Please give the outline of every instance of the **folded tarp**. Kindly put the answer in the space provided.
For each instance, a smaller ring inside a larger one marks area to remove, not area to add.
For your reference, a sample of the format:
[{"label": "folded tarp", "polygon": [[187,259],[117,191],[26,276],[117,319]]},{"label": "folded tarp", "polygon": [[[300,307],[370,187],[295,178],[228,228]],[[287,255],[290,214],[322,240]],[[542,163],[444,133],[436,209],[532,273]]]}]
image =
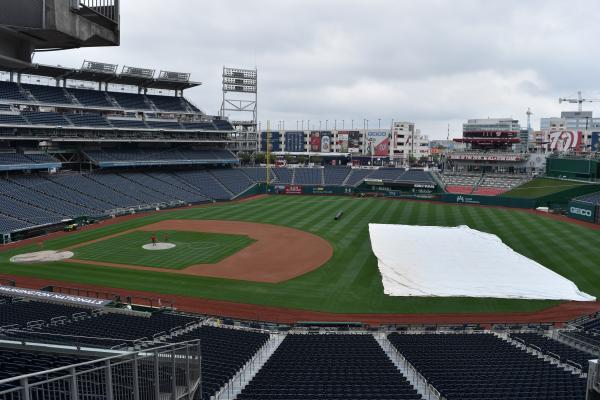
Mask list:
[{"label": "folded tarp", "polygon": [[369,224],[369,228],[372,250],[377,258],[385,294],[393,296],[452,297],[473,297],[594,301],[594,297],[580,291],[573,282],[532,260],[516,252],[506,245],[495,235],[472,229],[466,226],[450,227],[399,225],[384,224]]}]

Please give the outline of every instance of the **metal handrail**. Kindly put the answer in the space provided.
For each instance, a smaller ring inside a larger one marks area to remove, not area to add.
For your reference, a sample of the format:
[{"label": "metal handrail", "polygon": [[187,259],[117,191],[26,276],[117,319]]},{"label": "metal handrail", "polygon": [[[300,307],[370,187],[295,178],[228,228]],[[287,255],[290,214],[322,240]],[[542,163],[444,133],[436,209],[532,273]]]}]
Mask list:
[{"label": "metal handrail", "polygon": [[59,373],[63,371],[69,371],[75,368],[83,367],[101,363],[105,363],[111,361],[130,357],[140,353],[144,353],[159,352],[160,350],[164,350],[188,347],[191,345],[199,345],[200,339],[192,340],[173,344],[169,344],[140,351],[132,351],[122,354],[80,363],[32,373],[0,380],[0,385],[6,384],[12,382],[30,378],[41,375],[49,375],[55,373]]}]

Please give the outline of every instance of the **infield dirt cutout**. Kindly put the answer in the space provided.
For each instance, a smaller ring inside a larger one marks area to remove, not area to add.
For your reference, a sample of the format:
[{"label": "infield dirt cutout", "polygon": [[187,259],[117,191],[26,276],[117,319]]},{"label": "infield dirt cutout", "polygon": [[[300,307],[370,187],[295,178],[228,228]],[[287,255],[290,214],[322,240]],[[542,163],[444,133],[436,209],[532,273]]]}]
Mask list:
[{"label": "infield dirt cutout", "polygon": [[158,268],[71,258],[63,261],[71,263],[103,266],[179,274],[272,283],[277,283],[291,279],[317,269],[330,259],[333,254],[333,247],[324,239],[311,233],[291,228],[268,224],[235,221],[213,220],[167,220],[125,231],[68,247],[64,250],[71,250],[93,243],[126,234],[133,231],[146,231],[153,232],[163,230],[170,230],[245,235],[255,240],[255,242],[215,264],[196,264],[183,269]]}]

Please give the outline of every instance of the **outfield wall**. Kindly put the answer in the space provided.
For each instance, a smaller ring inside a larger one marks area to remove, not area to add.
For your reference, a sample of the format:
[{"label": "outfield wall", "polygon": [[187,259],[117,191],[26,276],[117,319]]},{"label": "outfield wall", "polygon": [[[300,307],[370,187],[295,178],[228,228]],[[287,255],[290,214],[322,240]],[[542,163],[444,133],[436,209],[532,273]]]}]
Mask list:
[{"label": "outfield wall", "polygon": [[574,201],[569,202],[567,213],[569,217],[587,222],[596,223],[598,215],[599,207],[594,204],[577,200],[572,200]]}]

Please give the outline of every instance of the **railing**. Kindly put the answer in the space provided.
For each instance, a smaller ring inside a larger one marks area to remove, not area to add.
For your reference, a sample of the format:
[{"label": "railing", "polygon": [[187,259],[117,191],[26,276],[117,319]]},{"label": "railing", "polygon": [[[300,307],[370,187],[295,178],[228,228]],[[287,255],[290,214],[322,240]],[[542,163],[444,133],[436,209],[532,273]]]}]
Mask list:
[{"label": "railing", "polygon": [[0,400],[19,400],[40,399],[51,400],[95,398],[110,400],[179,399],[190,399],[194,397],[194,393],[201,388],[201,369],[200,340],[176,344],[172,344],[147,350],[87,362],[7,379],[0,381]]},{"label": "railing", "polygon": [[96,14],[116,23],[119,21],[119,0],[72,0],[72,8],[77,9],[85,9],[93,11]]}]

